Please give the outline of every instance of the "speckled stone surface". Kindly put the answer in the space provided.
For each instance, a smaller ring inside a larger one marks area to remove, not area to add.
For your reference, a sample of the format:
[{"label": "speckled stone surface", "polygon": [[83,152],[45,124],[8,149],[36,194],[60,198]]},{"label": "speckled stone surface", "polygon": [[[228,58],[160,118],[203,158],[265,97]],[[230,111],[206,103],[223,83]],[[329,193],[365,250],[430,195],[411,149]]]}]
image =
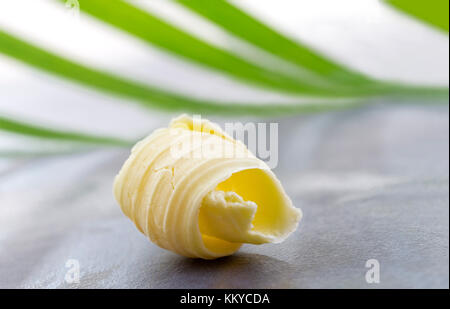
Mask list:
[{"label": "speckled stone surface", "polygon": [[[148,241],[121,212],[112,195],[112,179],[128,155],[127,151],[99,151],[91,153],[19,161],[0,171],[0,288],[314,288],[449,288],[449,115],[447,106],[400,105],[382,105],[351,110],[271,120],[280,122],[279,163],[275,170],[295,205],[302,208],[304,217],[299,229],[281,245],[245,246],[234,256],[211,261],[187,259],[159,248]],[[377,259],[380,264],[380,284],[368,284],[365,279],[367,259]],[[78,259],[81,273],[80,282],[68,284],[65,280],[67,259]]]}]

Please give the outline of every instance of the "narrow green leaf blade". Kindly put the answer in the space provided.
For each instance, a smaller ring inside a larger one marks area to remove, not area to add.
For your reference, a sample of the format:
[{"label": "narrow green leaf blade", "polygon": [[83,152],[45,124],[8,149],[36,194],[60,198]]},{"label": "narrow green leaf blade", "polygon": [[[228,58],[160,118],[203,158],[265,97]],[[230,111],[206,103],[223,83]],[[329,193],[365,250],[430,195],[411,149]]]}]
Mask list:
[{"label": "narrow green leaf blade", "polygon": [[347,103],[341,103],[337,104],[324,100],[324,102],[315,101],[308,103],[277,104],[277,102],[270,104],[234,103],[206,101],[193,99],[138,83],[95,69],[84,66],[40,48],[0,30],[0,52],[29,65],[52,74],[110,94],[132,99],[143,106],[148,108],[205,113],[228,114],[243,114],[266,115],[313,112],[330,109],[343,108],[356,104],[354,99],[349,99]]},{"label": "narrow green leaf blade", "polygon": [[[319,83],[309,75],[294,77],[253,64],[227,51],[211,45],[166,22],[135,6],[120,0],[79,0],[82,11],[130,34],[152,45],[174,54],[187,60],[212,69],[217,70],[241,81],[287,93],[323,96],[340,96],[374,94],[381,90],[377,89],[370,89],[366,87],[347,87],[324,79]],[[318,61],[313,53],[309,53],[308,60]]]},{"label": "narrow green leaf blade", "polygon": [[223,0],[177,0],[178,3],[208,19],[234,35],[255,45],[275,55],[296,65],[301,68],[305,68],[337,83],[349,83],[353,86],[368,86],[376,82],[360,73],[352,71],[332,61],[319,53],[304,45],[282,35],[255,18],[239,9],[228,2]]},{"label": "narrow green leaf blade", "polygon": [[425,22],[439,29],[444,31],[449,32],[449,0],[430,0],[426,1],[422,0],[385,0],[390,4],[396,8]]},{"label": "narrow green leaf blade", "polygon": [[109,137],[104,137],[73,132],[67,131],[61,131],[37,126],[18,121],[13,119],[2,116],[0,116],[0,130],[11,132],[17,134],[41,138],[56,140],[78,142],[100,145],[119,146],[128,146],[132,143],[120,139]]}]

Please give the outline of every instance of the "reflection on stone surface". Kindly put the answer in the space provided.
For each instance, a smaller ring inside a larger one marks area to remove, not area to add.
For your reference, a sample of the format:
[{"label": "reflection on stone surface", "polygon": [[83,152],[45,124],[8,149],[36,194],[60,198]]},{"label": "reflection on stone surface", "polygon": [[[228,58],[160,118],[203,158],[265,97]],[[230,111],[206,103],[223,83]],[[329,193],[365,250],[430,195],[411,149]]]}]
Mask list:
[{"label": "reflection on stone surface", "polygon": [[[359,287],[410,288],[448,287],[449,219],[448,155],[449,147],[448,107],[395,105],[375,107],[274,120],[280,122],[279,165],[275,170],[295,205],[302,208],[305,216],[297,232],[280,245],[245,246],[234,256],[211,261],[185,259],[157,247],[149,242],[120,211],[112,196],[111,189],[113,178],[127,156],[127,151],[106,151],[25,161],[0,176],[0,287],[89,288],[306,288]],[[378,258],[381,266],[381,283],[375,287],[365,282],[365,261]],[[64,265],[68,259],[78,259],[80,266],[80,283],[70,284],[64,280],[68,268]]]}]

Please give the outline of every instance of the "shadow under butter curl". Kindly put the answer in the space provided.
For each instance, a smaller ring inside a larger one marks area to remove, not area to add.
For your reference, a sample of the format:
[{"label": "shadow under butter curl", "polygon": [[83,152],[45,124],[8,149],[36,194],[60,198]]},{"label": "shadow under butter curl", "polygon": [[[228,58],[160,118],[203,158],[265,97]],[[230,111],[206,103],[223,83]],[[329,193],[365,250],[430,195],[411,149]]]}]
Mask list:
[{"label": "shadow under butter curl", "polygon": [[237,253],[234,255],[213,260],[189,259],[177,256],[174,256],[165,266],[172,270],[167,275],[173,276],[170,285],[165,288],[287,288],[292,287],[292,277],[286,275],[286,273],[295,274],[294,267],[288,263],[268,256],[256,254],[242,253]]}]

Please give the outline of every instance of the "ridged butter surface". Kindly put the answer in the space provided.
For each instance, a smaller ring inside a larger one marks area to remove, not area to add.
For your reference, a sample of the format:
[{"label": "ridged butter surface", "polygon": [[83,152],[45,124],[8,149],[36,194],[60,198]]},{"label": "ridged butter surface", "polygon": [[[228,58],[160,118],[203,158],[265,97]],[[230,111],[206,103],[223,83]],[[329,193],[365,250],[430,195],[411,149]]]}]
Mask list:
[{"label": "ridged butter surface", "polygon": [[[259,244],[271,242],[280,242],[295,230],[301,218],[301,211],[293,206],[278,180],[267,165],[249,152],[243,143],[235,140],[226,134],[216,125],[206,120],[197,123],[190,117],[183,115],[172,121],[169,127],[157,130],[134,146],[129,157],[114,180],[114,195],[122,210],[149,239],[159,246],[185,256],[212,259],[233,254],[244,243]],[[233,149],[235,155],[225,154],[224,149]]]}]

